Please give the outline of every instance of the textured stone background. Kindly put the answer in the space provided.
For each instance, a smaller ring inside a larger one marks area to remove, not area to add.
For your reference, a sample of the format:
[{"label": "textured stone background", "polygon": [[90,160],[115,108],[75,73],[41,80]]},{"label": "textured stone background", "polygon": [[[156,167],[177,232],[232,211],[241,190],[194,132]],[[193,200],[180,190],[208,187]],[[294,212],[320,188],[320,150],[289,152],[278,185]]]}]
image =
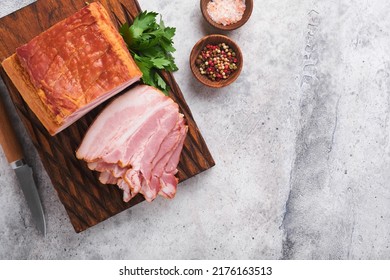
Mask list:
[{"label": "textured stone background", "polygon": [[[245,64],[242,74],[235,84],[222,90],[204,88],[192,76],[187,62],[192,47],[202,36],[215,32],[204,21],[199,10],[199,1],[165,0],[138,0],[143,8],[160,12],[168,25],[177,26],[176,42],[179,71],[175,74],[217,164],[214,168],[182,184],[175,199],[170,202],[160,198],[150,204],[144,203],[80,234],[75,233],[24,129],[15,115],[13,119],[28,155],[28,161],[34,168],[47,217],[48,235],[44,240],[35,229],[13,173],[0,150],[0,258],[5,259],[299,259],[390,259],[390,56],[389,52],[390,34],[389,2],[385,0],[349,0],[331,1],[301,0],[257,1],[250,21],[240,29],[227,34],[239,43],[244,54]],[[2,85],[0,94],[6,98],[6,90]],[[1,2],[1,14],[6,9]]]},{"label": "textured stone background", "polygon": [[0,13],[0,18],[17,10],[31,3],[35,2],[35,0],[1,0]]}]

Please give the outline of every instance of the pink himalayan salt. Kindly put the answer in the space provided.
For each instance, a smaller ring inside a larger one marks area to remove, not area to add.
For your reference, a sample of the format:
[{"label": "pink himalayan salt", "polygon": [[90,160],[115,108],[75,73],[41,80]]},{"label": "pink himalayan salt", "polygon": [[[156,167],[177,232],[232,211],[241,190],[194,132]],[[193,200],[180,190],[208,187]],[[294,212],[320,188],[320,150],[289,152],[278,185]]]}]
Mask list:
[{"label": "pink himalayan salt", "polygon": [[241,20],[245,10],[246,9],[245,0],[213,0],[208,3],[207,8],[208,13],[213,21],[217,23],[225,26],[236,23]]}]

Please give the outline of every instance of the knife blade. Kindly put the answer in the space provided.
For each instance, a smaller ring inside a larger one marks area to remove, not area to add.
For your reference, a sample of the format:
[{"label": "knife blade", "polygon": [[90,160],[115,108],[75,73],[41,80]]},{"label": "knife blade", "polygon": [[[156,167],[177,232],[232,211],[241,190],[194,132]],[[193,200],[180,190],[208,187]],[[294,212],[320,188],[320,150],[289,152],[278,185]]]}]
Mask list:
[{"label": "knife blade", "polygon": [[0,143],[4,151],[6,157],[12,168],[15,172],[18,179],[19,183],[32,215],[33,220],[41,233],[46,237],[46,225],[44,213],[42,205],[37,188],[34,181],[32,169],[25,162],[22,148],[14,130],[11,123],[2,99],[0,96]]}]

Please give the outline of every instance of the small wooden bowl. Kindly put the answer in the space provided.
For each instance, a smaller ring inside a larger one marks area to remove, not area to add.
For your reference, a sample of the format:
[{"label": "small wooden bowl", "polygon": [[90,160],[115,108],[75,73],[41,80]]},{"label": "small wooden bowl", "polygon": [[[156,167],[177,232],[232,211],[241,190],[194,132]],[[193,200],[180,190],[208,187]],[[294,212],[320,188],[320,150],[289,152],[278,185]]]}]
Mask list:
[{"label": "small wooden bowl", "polygon": [[207,10],[207,4],[212,0],[200,0],[200,5],[203,16],[208,23],[214,27],[220,30],[225,31],[229,31],[234,30],[240,27],[246,23],[249,19],[252,13],[253,9],[253,0],[245,0],[246,8],[246,9],[241,20],[233,24],[225,26],[221,24],[219,24],[212,20]]},{"label": "small wooden bowl", "polygon": [[[243,58],[242,53],[238,45],[232,40],[226,36],[217,34],[213,34],[204,37],[196,43],[191,52],[190,57],[190,66],[193,74],[198,81],[207,86],[215,88],[219,88],[227,86],[234,82],[240,74],[243,66]],[[196,60],[199,55],[206,45],[211,44],[215,45],[220,43],[224,43],[231,47],[235,51],[237,60],[237,68],[226,80],[214,81],[210,80],[206,76],[201,74],[197,65],[196,64]]]}]

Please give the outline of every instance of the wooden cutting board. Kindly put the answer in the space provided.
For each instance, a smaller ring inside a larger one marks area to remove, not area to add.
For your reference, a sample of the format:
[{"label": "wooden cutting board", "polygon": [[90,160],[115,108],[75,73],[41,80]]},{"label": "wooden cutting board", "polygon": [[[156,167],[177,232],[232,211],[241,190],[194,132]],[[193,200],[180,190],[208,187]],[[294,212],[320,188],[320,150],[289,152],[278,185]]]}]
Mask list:
[{"label": "wooden cutting board", "polygon": [[[75,231],[80,232],[105,220],[143,201],[141,196],[136,197],[128,203],[122,202],[122,191],[115,187],[101,184],[98,180],[98,174],[89,170],[84,162],[77,160],[75,156],[75,151],[78,147],[89,126],[106,103],[92,111],[73,125],[56,136],[50,136],[26,104],[1,67],[0,73],[9,91],[10,96],[23,123],[27,129],[62,203],[65,207]],[[0,19],[0,62],[14,53],[17,47],[27,42],[56,23],[69,16],[85,6],[85,0],[38,0],[38,1],[12,14]],[[189,125],[189,131],[180,160],[178,177],[180,181],[190,178],[215,165],[214,161],[185,101],[182,93],[172,74],[163,73],[164,78],[171,88],[170,96],[177,102]],[[131,21],[141,10],[137,0],[100,0],[110,14],[114,23],[118,25],[127,21]]]}]

